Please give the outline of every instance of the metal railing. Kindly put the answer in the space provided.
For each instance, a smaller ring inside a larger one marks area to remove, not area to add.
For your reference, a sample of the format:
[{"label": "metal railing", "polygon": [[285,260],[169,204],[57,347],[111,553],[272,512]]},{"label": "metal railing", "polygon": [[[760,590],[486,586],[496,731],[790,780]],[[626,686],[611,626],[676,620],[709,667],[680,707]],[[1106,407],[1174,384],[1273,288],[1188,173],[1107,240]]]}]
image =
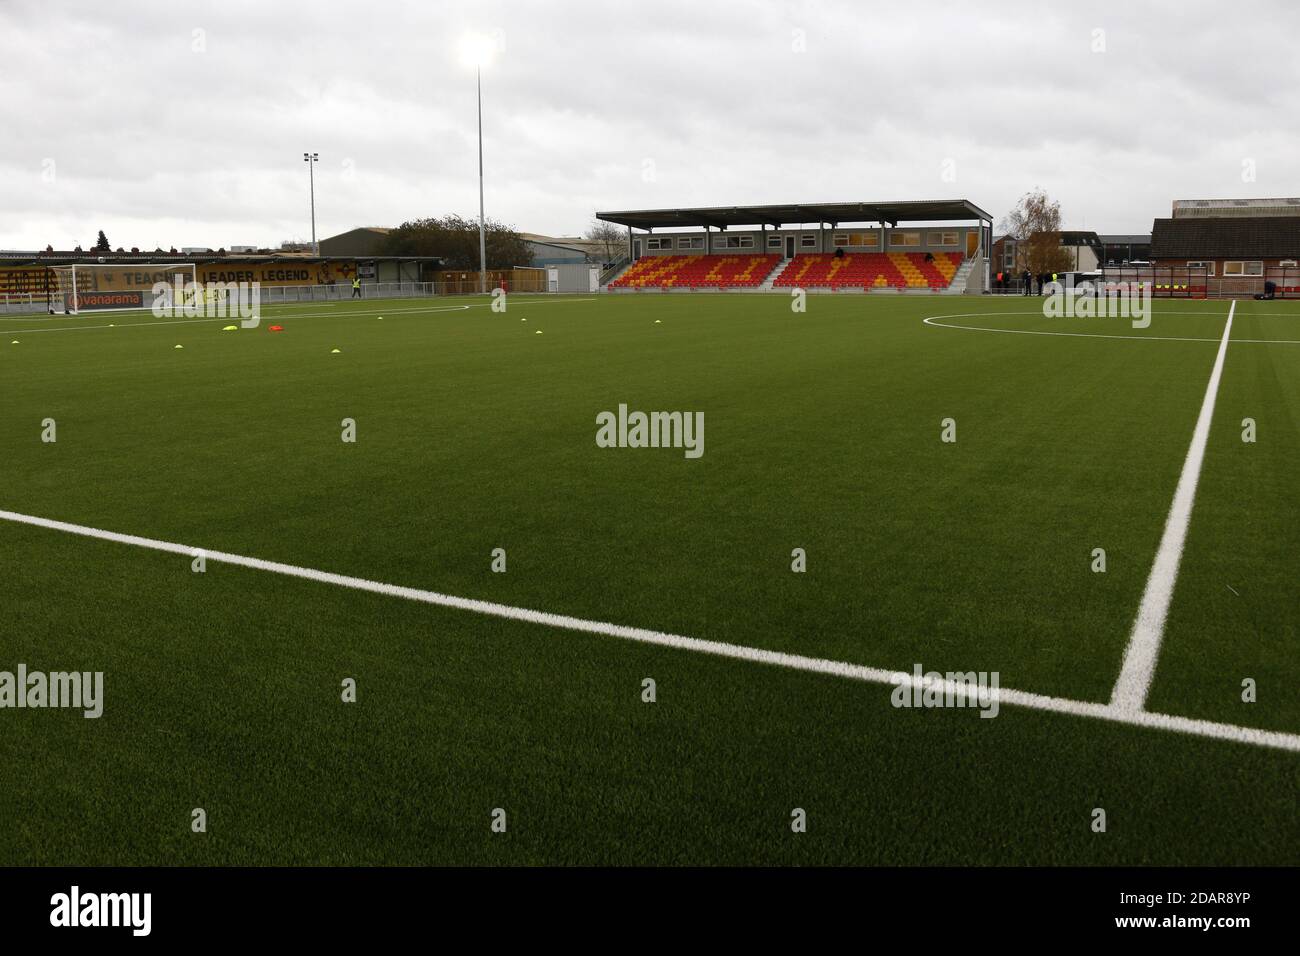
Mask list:
[{"label": "metal railing", "polygon": [[[353,290],[347,283],[310,286],[265,286],[260,288],[260,301],[262,305],[286,302],[338,301],[353,298]],[[378,282],[361,285],[360,298],[398,298],[432,296],[436,294],[434,290],[435,282]]]},{"label": "metal railing", "polygon": [[[1122,282],[1130,284],[1149,284],[1154,298],[1247,298],[1266,295],[1271,282],[1273,297],[1279,299],[1300,299],[1300,266],[1274,266],[1263,268],[1258,275],[1212,275],[1208,267],[1127,265],[1106,267],[1097,271],[1091,281],[1104,287]],[[1011,277],[1002,285],[994,284],[991,294],[1018,295],[1026,294],[1020,277]],[[1040,294],[1041,284],[1037,278],[1031,280],[1030,294]]]},{"label": "metal railing", "polygon": [[1300,269],[1295,266],[1276,266],[1264,268],[1257,274],[1215,275],[1206,267],[1119,266],[1106,268],[1103,273],[1107,282],[1150,282],[1154,297],[1191,298],[1242,298],[1266,295],[1271,284],[1274,298],[1300,298]]},{"label": "metal railing", "polygon": [[[435,282],[377,282],[362,285],[360,298],[399,298],[481,294],[479,279],[463,280]],[[265,286],[260,289],[262,304],[285,302],[335,301],[354,298],[351,286],[343,284],[317,286]],[[505,280],[498,284],[510,292],[542,293],[546,291],[544,278],[535,279]],[[489,293],[497,286],[489,285]]]},{"label": "metal railing", "polygon": [[[362,284],[360,299],[433,297],[481,294],[479,280],[475,278],[471,280],[435,282],[373,282]],[[302,286],[261,286],[259,292],[261,305],[289,303],[344,301],[354,298],[350,283]],[[0,313],[32,314],[49,312],[52,303],[58,303],[57,311],[63,311],[58,294],[36,293],[0,293]],[[543,293],[547,291],[543,278],[526,277],[515,281],[505,280],[501,283],[509,293]]]},{"label": "metal railing", "polygon": [[0,293],[0,313],[42,313],[48,311],[49,296],[45,293]]},{"label": "metal railing", "polygon": [[602,270],[599,276],[599,287],[603,289],[625,268],[630,264],[632,260],[628,255],[624,254],[612,262]]}]

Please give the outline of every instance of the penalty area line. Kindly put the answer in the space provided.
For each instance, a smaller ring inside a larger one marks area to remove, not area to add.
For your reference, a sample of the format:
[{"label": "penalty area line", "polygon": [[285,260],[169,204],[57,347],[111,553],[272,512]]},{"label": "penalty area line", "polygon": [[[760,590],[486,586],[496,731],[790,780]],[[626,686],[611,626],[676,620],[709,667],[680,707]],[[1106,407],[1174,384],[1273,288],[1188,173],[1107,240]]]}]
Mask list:
[{"label": "penalty area line", "polygon": [[[386,583],[346,575],[94,528],[61,521],[0,510],[0,520],[193,558],[202,555],[206,561],[242,567],[370,593],[559,629],[606,636],[698,653],[882,685],[898,685],[924,689],[929,682],[910,673],[726,643],[563,615]],[[1060,698],[1004,688],[983,691],[1002,704],[1289,751],[1300,752],[1300,735],[1127,709],[1108,704]],[[939,683],[946,694],[977,704],[980,690],[972,685],[944,680]]]}]

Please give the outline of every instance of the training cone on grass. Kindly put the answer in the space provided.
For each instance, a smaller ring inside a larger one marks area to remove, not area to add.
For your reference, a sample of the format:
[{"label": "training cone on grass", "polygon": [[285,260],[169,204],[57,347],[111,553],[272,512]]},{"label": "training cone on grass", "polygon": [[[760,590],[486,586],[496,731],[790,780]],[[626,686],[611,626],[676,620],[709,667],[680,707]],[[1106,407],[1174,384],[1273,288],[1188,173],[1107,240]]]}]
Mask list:
[{"label": "training cone on grass", "polygon": [[341,350],[337,348],[331,350],[331,354],[341,354]]},{"label": "training cone on grass", "polygon": [[661,320],[657,319],[656,319],[654,323],[655,324],[661,324]]},{"label": "training cone on grass", "polygon": [[178,344],[174,346],[174,350],[175,349],[179,350],[184,348],[182,344]]},{"label": "training cone on grass", "polygon": [[235,325],[229,325],[224,327],[223,327],[222,331],[236,331],[239,327]]},{"label": "training cone on grass", "polygon": [[268,331],[273,332],[283,332],[283,326],[277,325],[272,325],[268,327]]},{"label": "training cone on grass", "polygon": [[10,344],[15,345],[20,344],[20,340],[13,340]]},{"label": "training cone on grass", "polygon": [[542,330],[537,330],[535,334],[543,334]]}]

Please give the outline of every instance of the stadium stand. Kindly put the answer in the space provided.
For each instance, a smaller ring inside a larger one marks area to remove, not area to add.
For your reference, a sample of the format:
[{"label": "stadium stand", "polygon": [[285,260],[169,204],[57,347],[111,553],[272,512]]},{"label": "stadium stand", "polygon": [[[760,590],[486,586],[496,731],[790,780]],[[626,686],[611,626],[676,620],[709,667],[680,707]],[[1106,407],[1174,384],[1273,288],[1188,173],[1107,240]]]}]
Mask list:
[{"label": "stadium stand", "polygon": [[627,251],[601,275],[602,287],[615,292],[733,289],[765,291],[798,287],[831,291],[981,293],[989,288],[992,216],[966,199],[891,202],[863,202],[666,208],[596,212],[600,221],[627,228]]},{"label": "stadium stand", "polygon": [[810,254],[798,256],[791,260],[773,283],[773,288],[897,288],[902,289],[915,288],[944,289],[950,285],[963,260],[961,253],[934,253],[932,261],[927,261],[924,253],[892,253],[851,253],[838,258],[832,254]]},{"label": "stadium stand", "polygon": [[648,256],[639,260],[613,283],[611,287],[646,288],[742,288],[759,286],[780,262],[780,255],[711,255],[696,255]]}]

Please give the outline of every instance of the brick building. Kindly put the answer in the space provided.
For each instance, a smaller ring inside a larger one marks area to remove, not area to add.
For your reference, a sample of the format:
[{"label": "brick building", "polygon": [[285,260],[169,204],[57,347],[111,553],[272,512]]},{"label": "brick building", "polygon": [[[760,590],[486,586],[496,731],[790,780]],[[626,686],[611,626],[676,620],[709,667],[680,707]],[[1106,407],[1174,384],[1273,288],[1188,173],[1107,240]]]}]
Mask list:
[{"label": "brick building", "polygon": [[1151,244],[1151,257],[1154,267],[1204,275],[1209,295],[1245,295],[1263,291],[1265,280],[1274,280],[1280,294],[1300,295],[1300,215],[1277,215],[1247,216],[1235,212],[1224,216],[1177,216],[1154,220]]}]

